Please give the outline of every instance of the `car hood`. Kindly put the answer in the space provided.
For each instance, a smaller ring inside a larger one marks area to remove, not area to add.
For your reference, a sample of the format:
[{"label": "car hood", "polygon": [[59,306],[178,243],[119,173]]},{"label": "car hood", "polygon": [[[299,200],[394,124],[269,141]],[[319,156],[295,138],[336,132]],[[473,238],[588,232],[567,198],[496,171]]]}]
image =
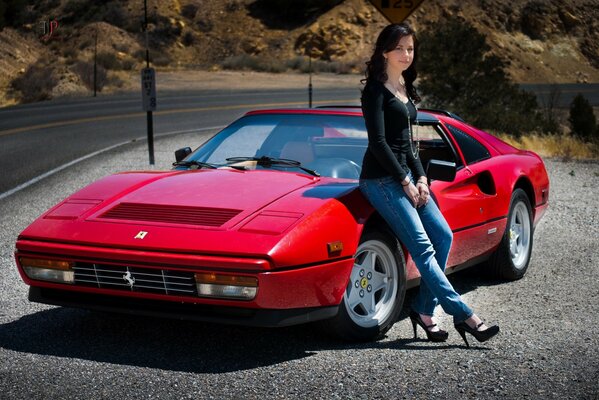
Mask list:
[{"label": "car hood", "polygon": [[86,219],[91,220],[136,221],[149,225],[175,224],[198,228],[217,229],[227,229],[245,217],[263,208],[277,199],[304,186],[313,184],[316,180],[303,174],[284,173],[264,171],[206,170],[181,172],[162,176],[157,179],[151,178],[134,185]]},{"label": "car hood", "polygon": [[74,194],[44,214],[21,233],[18,240],[66,243],[76,245],[155,251],[252,256],[267,256],[287,232],[330,200],[348,190],[346,186],[336,190],[316,190],[321,179],[304,174],[264,170],[247,171],[225,170],[200,170],[196,171],[142,172],[116,174],[96,182]]}]

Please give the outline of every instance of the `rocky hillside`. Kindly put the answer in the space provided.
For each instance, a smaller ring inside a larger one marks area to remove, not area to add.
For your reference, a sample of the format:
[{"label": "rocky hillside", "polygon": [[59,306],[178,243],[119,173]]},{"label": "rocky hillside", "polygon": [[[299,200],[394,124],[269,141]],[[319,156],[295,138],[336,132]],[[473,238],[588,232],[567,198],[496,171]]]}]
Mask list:
[{"label": "rocky hillside", "polygon": [[[319,70],[359,73],[372,48],[377,33],[388,22],[365,0],[284,1],[280,0],[224,0],[219,2],[203,0],[148,0],[150,21],[148,39],[153,66],[159,69],[197,69],[250,68],[274,71],[305,68],[306,54],[311,53]],[[89,93],[91,63],[95,46],[103,74],[101,83],[105,91],[115,90],[144,66],[145,36],[142,32],[143,4],[140,0],[116,0],[101,2],[85,0],[42,0],[27,8],[22,25],[0,31],[0,106],[21,101],[25,95],[13,88],[34,82],[42,76],[52,77],[46,98],[68,94]],[[524,83],[543,82],[599,82],[599,0],[531,0],[516,2],[497,0],[426,0],[408,20],[417,30],[429,29],[449,16],[456,15],[471,23],[486,36],[492,52],[505,61],[513,81]],[[43,21],[54,20],[59,24],[50,37],[42,37]]]}]

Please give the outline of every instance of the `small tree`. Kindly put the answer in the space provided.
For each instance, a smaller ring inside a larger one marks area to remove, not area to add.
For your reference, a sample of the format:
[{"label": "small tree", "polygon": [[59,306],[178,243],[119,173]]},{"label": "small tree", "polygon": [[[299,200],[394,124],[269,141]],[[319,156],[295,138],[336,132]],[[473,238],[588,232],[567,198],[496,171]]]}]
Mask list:
[{"label": "small tree", "polygon": [[593,109],[588,100],[583,95],[579,93],[573,100],[570,106],[570,114],[568,120],[573,134],[583,139],[588,140],[595,141],[599,138],[599,133],[596,118],[594,114]]},{"label": "small tree", "polygon": [[450,18],[435,28],[420,35],[419,63],[417,67],[422,77],[419,87],[424,95],[427,106],[438,108],[445,108],[455,112],[465,118],[473,124],[484,129],[493,129],[517,135],[543,126],[542,117],[538,110],[535,96],[519,89],[517,85],[510,82],[504,71],[504,63],[496,56],[489,54],[490,48],[486,43],[485,37],[466,21],[458,18]]},{"label": "small tree", "polygon": [[12,87],[21,93],[21,98],[23,103],[27,103],[36,102],[52,98],[52,90],[58,82],[54,71],[50,66],[38,65],[34,65],[29,67],[25,73],[19,76],[12,81]]},{"label": "small tree", "polygon": [[[92,62],[78,61],[72,68],[73,72],[77,74],[83,83],[90,91],[94,91],[94,68]],[[101,65],[97,65],[96,70],[96,89],[101,92],[108,80],[107,76],[107,72],[105,68]]]}]

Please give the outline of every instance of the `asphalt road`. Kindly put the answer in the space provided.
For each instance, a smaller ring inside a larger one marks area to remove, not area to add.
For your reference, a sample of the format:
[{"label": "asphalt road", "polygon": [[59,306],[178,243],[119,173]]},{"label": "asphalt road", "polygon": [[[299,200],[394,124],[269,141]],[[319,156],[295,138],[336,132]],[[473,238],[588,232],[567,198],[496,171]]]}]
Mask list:
[{"label": "asphalt road", "polygon": [[595,107],[599,106],[599,83],[577,84],[561,84],[557,85],[545,84],[523,84],[519,86],[524,90],[531,92],[537,96],[537,100],[540,106],[547,106],[553,98],[555,108],[568,108],[576,95],[581,94],[588,100],[591,105]]},{"label": "asphalt road", "polygon": [[[482,270],[472,269],[449,276],[466,301],[488,322],[500,324],[501,333],[491,341],[466,350],[448,318],[440,314],[440,324],[451,332],[447,343],[432,343],[412,338],[411,327],[405,313],[382,341],[363,344],[340,343],[323,335],[318,326],[308,325],[277,329],[262,329],[103,314],[28,303],[26,286],[18,276],[13,257],[16,235],[42,212],[73,191],[111,172],[147,167],[146,143],[131,143],[93,157],[0,200],[0,398],[5,399],[223,399],[236,398],[365,399],[428,398],[451,399],[597,399],[599,391],[599,337],[595,332],[599,319],[599,253],[596,249],[599,239],[599,164],[546,160],[552,186],[548,212],[536,230],[532,259],[527,275],[517,282],[496,282],[483,277]],[[174,148],[199,144],[211,132],[174,135],[156,139],[157,168],[168,168]]]},{"label": "asphalt road", "polygon": [[[79,158],[111,146],[147,137],[146,113],[141,110],[139,93],[126,95],[51,101],[0,109],[0,172],[0,195],[29,180]],[[158,136],[183,131],[200,131],[208,127],[224,126],[251,109],[281,107],[308,107],[307,89],[289,89],[284,90],[240,91],[222,91],[164,92],[160,94],[157,111],[153,113],[154,135]],[[355,89],[322,89],[314,91],[313,105],[358,103],[360,90]]]},{"label": "asphalt road", "polygon": [[[0,196],[24,183],[80,158],[119,144],[147,137],[146,113],[141,111],[139,93],[131,94],[57,100],[0,109]],[[304,107],[308,105],[307,89],[283,89],[279,90],[256,90],[234,91],[229,90],[159,91],[158,110],[153,114],[155,136],[225,125],[248,110],[258,108],[283,107]],[[522,85],[523,89],[535,92],[541,105],[546,104],[551,94],[555,95],[556,107],[568,107],[575,94],[582,93],[594,106],[599,106],[599,84],[569,84],[554,86],[546,85]],[[314,89],[313,101],[315,106],[326,104],[359,104],[359,92],[357,88],[328,89]]]}]

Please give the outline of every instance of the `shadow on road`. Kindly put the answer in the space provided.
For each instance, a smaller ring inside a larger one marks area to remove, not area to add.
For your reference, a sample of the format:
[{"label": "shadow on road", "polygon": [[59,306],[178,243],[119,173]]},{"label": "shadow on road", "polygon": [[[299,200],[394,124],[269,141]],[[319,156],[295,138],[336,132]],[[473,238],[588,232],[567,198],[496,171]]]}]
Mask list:
[{"label": "shadow on road", "polygon": [[[432,346],[423,339],[401,339],[381,342],[363,343],[345,343],[325,336],[318,325],[311,324],[275,329],[244,327],[174,320],[119,315],[64,308],[53,308],[26,315],[15,321],[0,325],[0,347],[19,352],[90,360],[107,363],[195,373],[217,373],[244,370],[309,357],[322,350],[336,350],[381,348],[411,350],[433,350],[459,348],[464,346],[439,344]],[[452,280],[461,294],[493,283],[468,270],[452,275]],[[408,292],[405,305],[408,305],[417,290],[413,289]],[[400,319],[407,318],[405,308]],[[476,346],[477,351],[487,348]]]}]

